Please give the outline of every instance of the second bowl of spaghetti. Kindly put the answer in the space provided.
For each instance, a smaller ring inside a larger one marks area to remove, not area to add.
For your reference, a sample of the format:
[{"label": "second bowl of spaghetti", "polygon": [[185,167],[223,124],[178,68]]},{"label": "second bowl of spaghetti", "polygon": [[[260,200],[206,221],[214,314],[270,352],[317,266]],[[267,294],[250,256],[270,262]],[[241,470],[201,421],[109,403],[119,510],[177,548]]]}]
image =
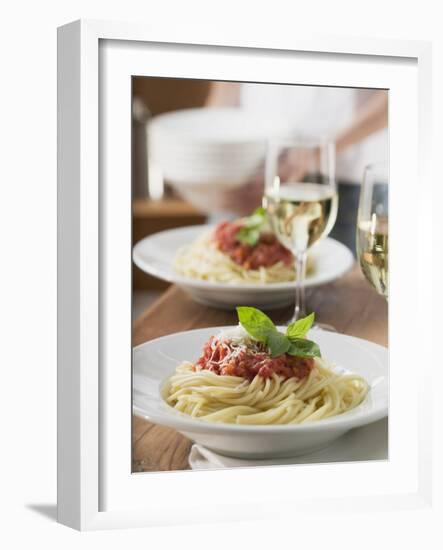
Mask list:
[{"label": "second bowl of spaghetti", "polygon": [[[135,245],[133,251],[133,262],[146,273],[180,286],[197,302],[219,308],[232,309],[238,304],[245,303],[265,309],[280,308],[293,302],[295,293],[294,286],[295,273],[292,255],[278,243],[273,235],[264,231],[252,246],[238,241],[237,236],[241,229],[237,221],[218,224],[217,226],[203,225],[184,227],[163,231],[144,238]],[[354,260],[352,253],[346,246],[331,238],[327,238],[315,244],[311,249],[305,286],[310,287],[327,283],[343,275],[353,266]],[[245,238],[251,238],[252,230]]]}]

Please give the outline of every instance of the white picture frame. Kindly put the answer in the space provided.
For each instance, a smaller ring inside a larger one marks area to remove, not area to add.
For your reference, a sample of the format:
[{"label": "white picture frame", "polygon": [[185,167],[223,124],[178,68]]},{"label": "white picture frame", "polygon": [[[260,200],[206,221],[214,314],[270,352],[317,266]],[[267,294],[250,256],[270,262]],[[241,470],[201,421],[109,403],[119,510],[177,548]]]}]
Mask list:
[{"label": "white picture frame", "polygon": [[[401,376],[413,367],[400,343],[409,322],[402,313],[402,298],[408,293],[408,316],[423,317],[425,300],[430,294],[423,265],[432,270],[431,244],[416,247],[418,262],[404,266],[411,243],[402,237],[407,226],[413,242],[431,229],[423,198],[432,196],[432,180],[429,176],[431,50],[430,43],[319,36],[298,33],[296,37],[250,41],[240,38],[233,43],[186,35],[186,30],[166,36],[142,25],[99,21],[77,21],[58,29],[58,282],[58,521],[80,530],[285,517],[285,509],[307,514],[333,508],[337,513],[429,507],[431,503],[431,403],[424,391],[432,375],[432,349],[423,350],[423,381]],[[130,448],[131,386],[130,221],[130,168],[130,103],[126,103],[132,75],[141,75],[390,88],[391,179],[402,182],[402,209],[395,206],[401,188],[394,184],[391,193],[391,243],[390,350],[391,380],[389,461],[381,463],[337,464],[216,471],[131,474]],[[207,505],[209,491],[217,491],[218,509]],[[418,198],[411,193],[418,178],[423,191]],[[287,67],[297,67],[297,77],[287,77]],[[289,483],[297,486],[296,494],[285,491]],[[267,505],[278,502],[288,504],[283,509]],[[232,486],[236,486],[236,499],[232,499]],[[414,219],[406,213],[416,211]]]}]

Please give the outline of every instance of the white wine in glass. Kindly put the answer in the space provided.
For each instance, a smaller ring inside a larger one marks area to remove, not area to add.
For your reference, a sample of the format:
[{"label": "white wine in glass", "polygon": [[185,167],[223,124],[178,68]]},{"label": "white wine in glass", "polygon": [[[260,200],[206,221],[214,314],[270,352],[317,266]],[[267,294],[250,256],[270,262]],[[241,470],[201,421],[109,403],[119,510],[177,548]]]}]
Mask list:
[{"label": "white wine in glass", "polygon": [[365,277],[378,293],[387,299],[389,286],[389,269],[388,260],[389,250],[388,227],[388,163],[378,163],[366,167],[361,190],[357,226],[357,253],[361,268]]},{"label": "white wine in glass", "polygon": [[296,254],[304,252],[323,236],[329,233],[335,221],[337,209],[337,193],[328,186],[320,184],[307,182],[302,184],[298,183],[287,183],[278,190],[272,190],[266,194],[267,207],[273,229],[281,243]]},{"label": "white wine in glass", "polygon": [[335,180],[335,151],[332,143],[302,139],[298,140],[271,143],[268,152],[266,167],[266,181],[264,203],[270,224],[279,241],[292,252],[295,258],[296,281],[295,304],[294,314],[290,322],[306,316],[304,293],[307,251],[316,242],[329,234],[336,220],[338,203],[338,198]]}]

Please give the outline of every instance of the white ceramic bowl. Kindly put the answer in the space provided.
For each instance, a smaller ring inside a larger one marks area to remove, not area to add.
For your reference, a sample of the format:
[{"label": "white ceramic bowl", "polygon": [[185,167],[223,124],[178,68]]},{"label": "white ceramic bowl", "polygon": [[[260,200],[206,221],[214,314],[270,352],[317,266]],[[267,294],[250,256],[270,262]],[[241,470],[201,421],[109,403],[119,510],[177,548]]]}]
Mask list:
[{"label": "white ceramic bowl", "polygon": [[289,137],[290,132],[287,118],[275,119],[260,117],[245,109],[228,107],[224,108],[202,108],[181,110],[156,116],[148,124],[149,160],[157,165],[166,179],[180,190],[185,186],[202,184],[227,185],[238,185],[247,181],[259,167],[265,156],[267,140],[280,137]]},{"label": "white ceramic bowl", "polygon": [[[211,229],[211,225],[198,225],[163,231],[152,235],[138,242],[133,248],[133,259],[136,265],[148,274],[178,285],[191,295],[194,300],[205,305],[226,309],[232,309],[239,305],[249,305],[269,310],[279,308],[289,304],[294,301],[295,289],[295,282],[261,284],[237,284],[217,283],[189,278],[176,273],[173,266],[175,257],[178,249],[193,242],[203,233]],[[310,253],[313,259],[315,267],[313,273],[306,277],[306,287],[318,286],[329,282],[343,275],[353,266],[354,259],[349,249],[340,242],[327,238],[315,244]]]},{"label": "white ceramic bowl", "polygon": [[244,458],[275,458],[293,456],[312,452],[328,445],[351,429],[368,424],[387,416],[389,387],[388,380],[388,349],[361,339],[340,334],[318,330],[311,331],[310,337],[320,345],[323,357],[340,369],[360,374],[367,380],[371,388],[369,394],[361,405],[348,412],[328,419],[297,425],[253,426],[212,423],[190,417],[173,409],[164,400],[161,394],[161,388],[167,378],[173,374],[177,365],[184,360],[195,361],[199,356],[204,343],[222,328],[218,327],[195,330],[173,334],[143,344],[133,349],[133,409],[136,414],[158,424],[174,428],[195,442],[222,455]]}]

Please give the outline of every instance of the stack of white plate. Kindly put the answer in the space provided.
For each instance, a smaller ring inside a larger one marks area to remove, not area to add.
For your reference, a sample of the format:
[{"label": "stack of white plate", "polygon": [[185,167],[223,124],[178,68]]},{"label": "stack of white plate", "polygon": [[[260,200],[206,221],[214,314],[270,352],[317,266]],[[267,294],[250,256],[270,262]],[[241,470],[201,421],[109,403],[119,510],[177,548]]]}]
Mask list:
[{"label": "stack of white plate", "polygon": [[164,179],[169,182],[194,203],[209,210],[216,206],[219,193],[229,187],[243,184],[252,178],[263,162],[268,140],[283,137],[288,137],[290,133],[287,119],[259,117],[256,112],[240,108],[199,108],[177,111],[157,116],[150,121],[148,129],[149,149],[149,159],[162,174]]}]

